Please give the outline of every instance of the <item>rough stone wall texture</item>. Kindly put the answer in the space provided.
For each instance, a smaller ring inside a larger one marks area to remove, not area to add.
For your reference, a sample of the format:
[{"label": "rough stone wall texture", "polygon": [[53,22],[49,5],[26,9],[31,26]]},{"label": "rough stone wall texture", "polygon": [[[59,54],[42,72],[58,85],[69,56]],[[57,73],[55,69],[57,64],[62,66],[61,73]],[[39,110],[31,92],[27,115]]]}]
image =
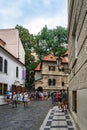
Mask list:
[{"label": "rough stone wall texture", "polygon": [[[72,91],[77,91],[77,114],[76,112],[77,118],[77,122],[81,130],[86,130],[87,128],[87,116],[86,112],[87,108],[87,75],[87,0],[73,0],[73,5],[70,14],[71,12],[71,18],[69,14],[69,24],[68,28],[69,30],[68,35],[68,39],[69,47],[68,45],[69,51],[69,65],[72,71],[69,77],[69,89],[70,93],[69,94],[70,99],[69,103],[70,109],[73,113],[72,106],[72,100],[74,100],[70,98],[72,98]],[[73,39],[77,37],[77,59],[75,59],[75,39]],[[75,36],[73,36],[73,33],[75,33]],[[70,11],[70,8],[69,9]]]}]

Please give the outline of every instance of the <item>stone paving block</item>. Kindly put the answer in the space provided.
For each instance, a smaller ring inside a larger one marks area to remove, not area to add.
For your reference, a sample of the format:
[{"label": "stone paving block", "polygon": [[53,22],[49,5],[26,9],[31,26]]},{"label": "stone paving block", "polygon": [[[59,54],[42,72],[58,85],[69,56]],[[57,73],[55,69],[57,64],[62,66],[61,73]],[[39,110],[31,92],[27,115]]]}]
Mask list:
[{"label": "stone paving block", "polygon": [[73,126],[73,125],[72,121],[68,112],[64,113],[66,112],[58,112],[58,107],[54,107],[52,110],[51,109],[47,119],[44,121],[47,122],[46,124],[44,123],[43,129],[39,129],[42,130],[75,130]]},{"label": "stone paving block", "polygon": [[54,116],[53,119],[66,119],[65,116]]},{"label": "stone paving block", "polygon": [[51,121],[47,121],[46,126],[50,126],[51,125]]},{"label": "stone paving block", "polygon": [[67,126],[67,122],[65,121],[52,121],[51,126]]},{"label": "stone paving block", "polygon": [[53,117],[54,116],[49,116],[49,119],[52,119]]},{"label": "stone paving block", "polygon": [[68,128],[52,128],[49,130],[68,130]]},{"label": "stone paving block", "polygon": [[50,128],[46,128],[43,130],[50,130]]},{"label": "stone paving block", "polygon": [[67,125],[72,126],[72,122],[71,121],[67,121]]}]

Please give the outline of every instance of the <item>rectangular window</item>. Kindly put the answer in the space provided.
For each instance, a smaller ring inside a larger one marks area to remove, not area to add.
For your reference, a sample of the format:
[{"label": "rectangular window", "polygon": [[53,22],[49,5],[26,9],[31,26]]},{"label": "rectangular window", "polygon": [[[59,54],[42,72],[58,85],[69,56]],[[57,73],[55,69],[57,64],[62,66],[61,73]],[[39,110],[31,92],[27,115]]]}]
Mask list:
[{"label": "rectangular window", "polygon": [[16,76],[18,79],[18,72],[19,74],[18,70],[19,71],[17,66],[16,69]]},{"label": "rectangular window", "polygon": [[55,71],[55,66],[49,66],[49,71]]},{"label": "rectangular window", "polygon": [[2,95],[2,84],[0,84],[0,95]]},{"label": "rectangular window", "polygon": [[4,84],[4,86],[3,93],[6,94],[7,88],[7,84]]},{"label": "rectangular window", "polygon": [[4,84],[0,83],[0,95],[6,94],[7,88],[7,84]]},{"label": "rectangular window", "polygon": [[3,69],[3,59],[4,58],[0,57],[0,70],[2,73]]},{"label": "rectangular window", "polygon": [[4,60],[4,73],[7,73],[7,67],[8,63],[7,65],[7,60]]},{"label": "rectangular window", "polygon": [[62,82],[62,86],[64,86],[64,82]]},{"label": "rectangular window", "polygon": [[72,110],[76,112],[77,114],[77,91],[73,91],[72,94]]}]

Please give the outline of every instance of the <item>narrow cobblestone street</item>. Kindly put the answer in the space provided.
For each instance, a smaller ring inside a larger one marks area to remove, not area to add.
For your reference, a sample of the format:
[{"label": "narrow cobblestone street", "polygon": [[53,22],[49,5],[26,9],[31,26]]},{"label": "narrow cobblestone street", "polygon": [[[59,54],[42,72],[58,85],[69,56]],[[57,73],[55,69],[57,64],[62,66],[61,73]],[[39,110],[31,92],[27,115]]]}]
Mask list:
[{"label": "narrow cobblestone street", "polygon": [[11,107],[13,106],[9,105],[0,106],[0,130],[39,130],[39,129],[45,118],[50,108],[52,107],[51,103],[52,102],[48,100],[46,101],[32,101],[29,106],[24,108],[23,104],[18,104],[18,107],[17,108],[13,108]]},{"label": "narrow cobblestone street", "polygon": [[31,101],[30,105],[28,107],[24,107],[24,105],[22,104],[18,104],[17,108],[12,108],[12,106],[11,104],[9,105],[0,106],[0,130],[52,130],[50,129],[55,130],[77,130],[77,129],[73,120],[71,117],[69,112],[67,113],[62,112],[58,112],[58,107],[56,106],[53,107],[51,103],[51,100],[46,100],[44,101]]}]

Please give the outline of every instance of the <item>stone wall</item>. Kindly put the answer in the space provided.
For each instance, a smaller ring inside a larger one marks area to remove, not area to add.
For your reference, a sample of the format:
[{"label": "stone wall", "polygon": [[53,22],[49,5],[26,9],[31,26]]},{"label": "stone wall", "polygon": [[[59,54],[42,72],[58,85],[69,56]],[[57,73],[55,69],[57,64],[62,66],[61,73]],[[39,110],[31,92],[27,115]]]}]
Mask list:
[{"label": "stone wall", "polygon": [[[42,68],[41,72],[35,72],[35,76],[40,75],[41,73],[42,77],[41,79],[36,81],[35,84],[35,89],[37,89],[40,85],[43,89],[44,90],[51,91],[55,90],[56,91],[62,89],[66,89],[67,91],[68,83],[68,74],[66,74],[62,71],[60,71],[59,72],[58,67],[56,63],[57,62],[43,62],[42,64]],[[53,79],[51,80],[55,79],[56,80],[56,84],[54,85],[49,85],[48,82],[49,79]],[[54,71],[52,70],[49,71],[49,66],[55,66],[55,70]],[[62,86],[62,82],[64,82],[64,86]]]},{"label": "stone wall", "polygon": [[[69,106],[72,113],[74,112],[72,108],[73,108],[73,100],[72,95],[73,91],[76,91],[77,93],[77,99],[76,103],[77,107],[77,112],[75,112],[77,118],[77,122],[81,130],[86,130],[87,128],[87,116],[86,112],[87,108],[87,75],[87,0],[73,0],[71,8],[69,8],[71,16],[71,18],[69,14],[68,36],[69,50],[69,65],[71,69],[71,73],[69,77]],[[77,57],[75,57],[75,51],[77,51]],[[76,47],[75,45],[76,43]]]}]

